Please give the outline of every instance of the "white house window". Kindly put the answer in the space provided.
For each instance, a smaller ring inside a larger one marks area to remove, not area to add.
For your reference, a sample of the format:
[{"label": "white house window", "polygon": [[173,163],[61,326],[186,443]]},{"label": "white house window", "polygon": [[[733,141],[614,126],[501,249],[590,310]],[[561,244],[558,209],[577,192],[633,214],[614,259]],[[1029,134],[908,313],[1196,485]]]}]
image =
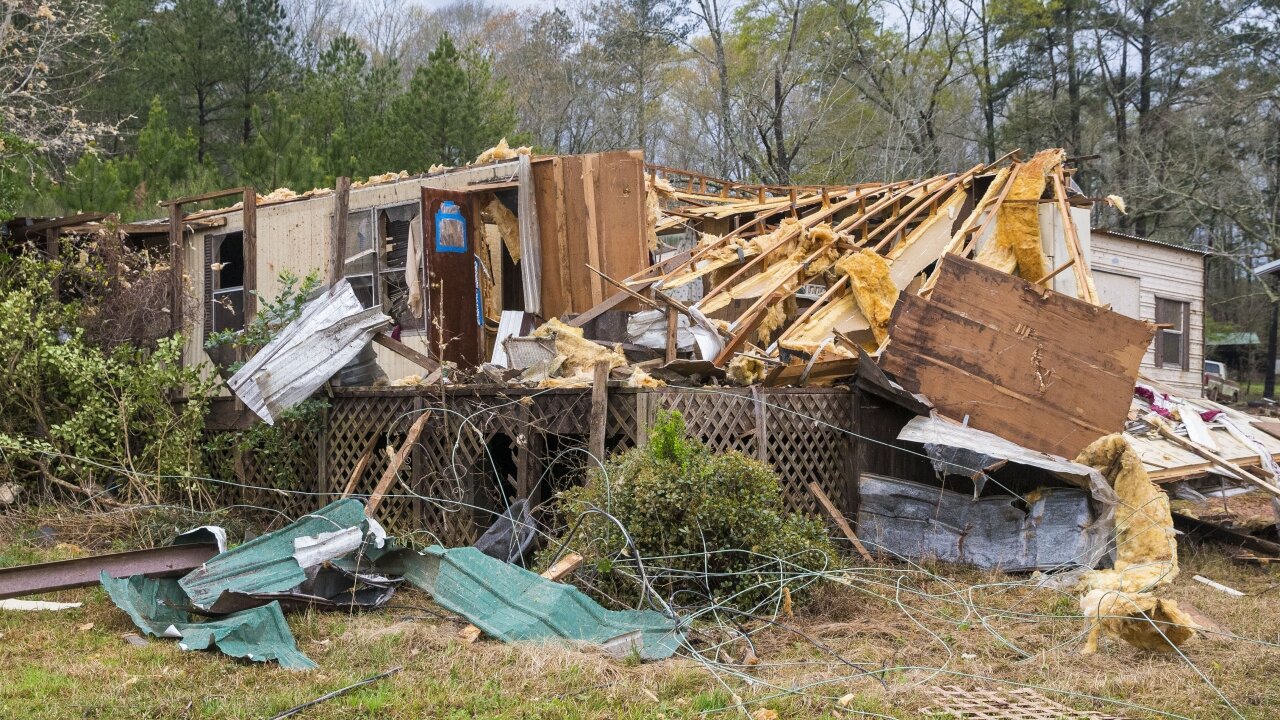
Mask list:
[{"label": "white house window", "polygon": [[1168,326],[1160,329],[1156,337],[1155,359],[1157,367],[1189,370],[1189,315],[1190,305],[1186,302],[1157,297],[1155,305],[1156,324]]}]

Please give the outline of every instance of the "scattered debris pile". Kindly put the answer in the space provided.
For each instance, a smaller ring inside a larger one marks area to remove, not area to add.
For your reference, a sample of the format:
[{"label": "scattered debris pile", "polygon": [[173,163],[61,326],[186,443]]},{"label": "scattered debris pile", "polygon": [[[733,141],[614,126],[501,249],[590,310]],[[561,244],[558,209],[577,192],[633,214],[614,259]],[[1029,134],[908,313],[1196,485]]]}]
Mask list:
[{"label": "scattered debris pile", "polygon": [[[221,528],[205,528],[180,537],[173,547],[131,553],[129,558],[112,555],[0,570],[0,598],[100,583],[113,601],[146,636],[176,639],[184,650],[211,649],[257,662],[275,661],[285,668],[306,670],[317,666],[298,649],[284,614],[311,608],[349,611],[374,609],[385,605],[404,581],[429,593],[441,606],[462,616],[486,633],[507,642],[556,640],[597,645],[614,655],[659,659],[673,655],[685,634],[673,616],[651,610],[609,611],[578,590],[489,555],[501,542],[482,549],[429,547],[423,553],[397,546],[367,512],[364,501],[343,498],[284,527],[227,550]],[[61,609],[61,604],[29,603],[4,609]],[[88,581],[83,576],[96,568],[96,575]],[[207,558],[193,565],[191,557]]]}]

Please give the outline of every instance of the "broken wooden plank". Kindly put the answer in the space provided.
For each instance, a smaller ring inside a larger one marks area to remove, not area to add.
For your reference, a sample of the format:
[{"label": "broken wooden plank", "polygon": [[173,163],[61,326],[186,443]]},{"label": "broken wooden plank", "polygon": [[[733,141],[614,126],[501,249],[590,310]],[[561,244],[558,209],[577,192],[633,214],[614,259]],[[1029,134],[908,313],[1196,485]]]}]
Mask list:
[{"label": "broken wooden plank", "polygon": [[589,451],[596,462],[601,463],[605,461],[605,448],[607,417],[608,391],[607,386],[610,369],[609,361],[602,360],[595,364],[591,400],[591,407],[589,425]]},{"label": "broken wooden plank", "polygon": [[429,372],[434,372],[440,368],[440,364],[425,354],[385,334],[380,333],[374,336],[373,341],[421,367]]},{"label": "broken wooden plank", "polygon": [[1155,332],[1148,324],[1037,286],[1022,279],[954,255],[946,255],[940,263],[937,282],[928,300],[904,293],[894,311],[889,333],[891,341],[881,357],[880,368],[895,375],[909,391],[923,393],[943,415],[959,420],[969,416],[970,425],[1036,450],[1071,458],[1096,438],[1123,429],[1140,362]]},{"label": "broken wooden plank", "polygon": [[1160,435],[1181,448],[1188,450],[1204,458],[1223,470],[1228,475],[1256,486],[1275,496],[1280,498],[1280,488],[1273,484],[1247,471],[1239,465],[1228,460],[1207,449],[1196,444],[1176,434],[1173,430],[1164,420],[1154,413],[1150,413],[1142,419],[1158,431]]},{"label": "broken wooden plank", "polygon": [[422,432],[431,414],[430,411],[425,411],[418,417],[410,428],[402,444],[371,494],[367,503],[366,512],[368,516],[373,517],[383,498],[395,480],[399,471]]},{"label": "broken wooden plank", "polygon": [[807,484],[809,490],[832,518],[846,538],[850,541],[861,556],[869,563],[873,562],[871,555],[863,545],[844,517],[838,510],[817,482],[811,482]]},{"label": "broken wooden plank", "polygon": [[[547,570],[541,573],[542,577],[557,583],[576,569],[582,563],[584,558],[576,553],[568,553]],[[458,632],[459,639],[469,644],[475,642],[481,636],[483,631],[475,625],[468,625]]]},{"label": "broken wooden plank", "polygon": [[341,495],[341,499],[349,496],[353,493],[358,482],[368,468],[371,462],[379,440],[379,433],[374,433],[366,445]]},{"label": "broken wooden plank", "polygon": [[351,184],[351,177],[342,176],[337,178],[335,185],[333,214],[331,225],[329,252],[329,265],[328,282],[331,286],[345,275],[345,247],[348,227],[349,200]]}]

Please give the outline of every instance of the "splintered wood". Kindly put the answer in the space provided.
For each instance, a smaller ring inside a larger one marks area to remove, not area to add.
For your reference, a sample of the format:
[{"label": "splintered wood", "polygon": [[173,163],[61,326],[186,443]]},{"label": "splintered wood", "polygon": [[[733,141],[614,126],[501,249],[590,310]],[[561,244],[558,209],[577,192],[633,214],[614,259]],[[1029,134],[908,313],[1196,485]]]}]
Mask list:
[{"label": "splintered wood", "polygon": [[1037,287],[1032,283],[958,256],[947,256],[941,261],[938,280],[928,300],[904,293],[893,314],[889,342],[881,358],[881,368],[897,376],[910,391],[924,393],[944,415],[1037,450],[1071,458],[1097,437],[1122,430],[1141,359],[1154,334],[1153,326],[1091,304]]},{"label": "splintered wood", "polygon": [[1092,711],[1077,710],[1051,700],[1042,694],[1030,688],[1018,688],[1005,691],[1001,690],[964,689],[958,686],[943,686],[929,689],[938,706],[921,709],[923,714],[946,715],[965,720],[1125,720],[1121,717]]}]

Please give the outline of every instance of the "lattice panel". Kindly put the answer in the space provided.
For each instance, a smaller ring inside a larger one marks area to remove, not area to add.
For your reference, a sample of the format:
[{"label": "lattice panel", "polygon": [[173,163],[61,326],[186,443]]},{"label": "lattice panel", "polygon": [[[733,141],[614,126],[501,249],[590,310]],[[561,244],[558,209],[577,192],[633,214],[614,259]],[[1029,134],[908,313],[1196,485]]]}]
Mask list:
[{"label": "lattice panel", "polygon": [[[339,397],[331,401],[326,442],[326,492],[330,493],[329,500],[336,499],[345,487],[372,438],[376,444],[369,463],[354,487],[353,494],[370,495],[389,465],[394,451],[400,444],[408,427],[416,417],[414,398],[401,396],[383,397]],[[382,503],[378,513],[379,520],[393,533],[420,526],[422,501],[407,496],[403,488],[393,484]],[[398,474],[401,479],[412,478],[416,454],[411,454]],[[391,445],[386,445],[389,432]]]},{"label": "lattice panel", "polygon": [[853,504],[845,494],[849,486],[850,456],[855,447],[852,436],[842,431],[851,427],[851,404],[848,394],[779,392],[765,394],[766,408],[766,433],[768,440],[768,461],[779,474],[789,509],[825,518],[826,514],[808,488],[808,483],[817,482],[837,508],[852,508]]},{"label": "lattice panel", "polygon": [[1077,710],[1053,701],[1031,688],[1022,688],[1007,690],[969,690],[956,686],[943,686],[929,689],[938,706],[923,709],[922,714],[947,715],[963,720],[1124,720],[1120,717],[1091,711]]},{"label": "lattice panel", "polygon": [[606,435],[608,439],[608,447],[611,453],[622,452],[635,446],[637,434],[637,393],[621,393],[611,392],[609,396],[608,409],[606,421]]},{"label": "lattice panel", "polygon": [[688,433],[702,439],[710,449],[716,452],[738,451],[750,457],[759,457],[754,415],[755,411],[753,399],[749,390],[718,390],[714,392],[694,391],[662,391],[653,393],[657,409],[676,410],[682,413]]}]

